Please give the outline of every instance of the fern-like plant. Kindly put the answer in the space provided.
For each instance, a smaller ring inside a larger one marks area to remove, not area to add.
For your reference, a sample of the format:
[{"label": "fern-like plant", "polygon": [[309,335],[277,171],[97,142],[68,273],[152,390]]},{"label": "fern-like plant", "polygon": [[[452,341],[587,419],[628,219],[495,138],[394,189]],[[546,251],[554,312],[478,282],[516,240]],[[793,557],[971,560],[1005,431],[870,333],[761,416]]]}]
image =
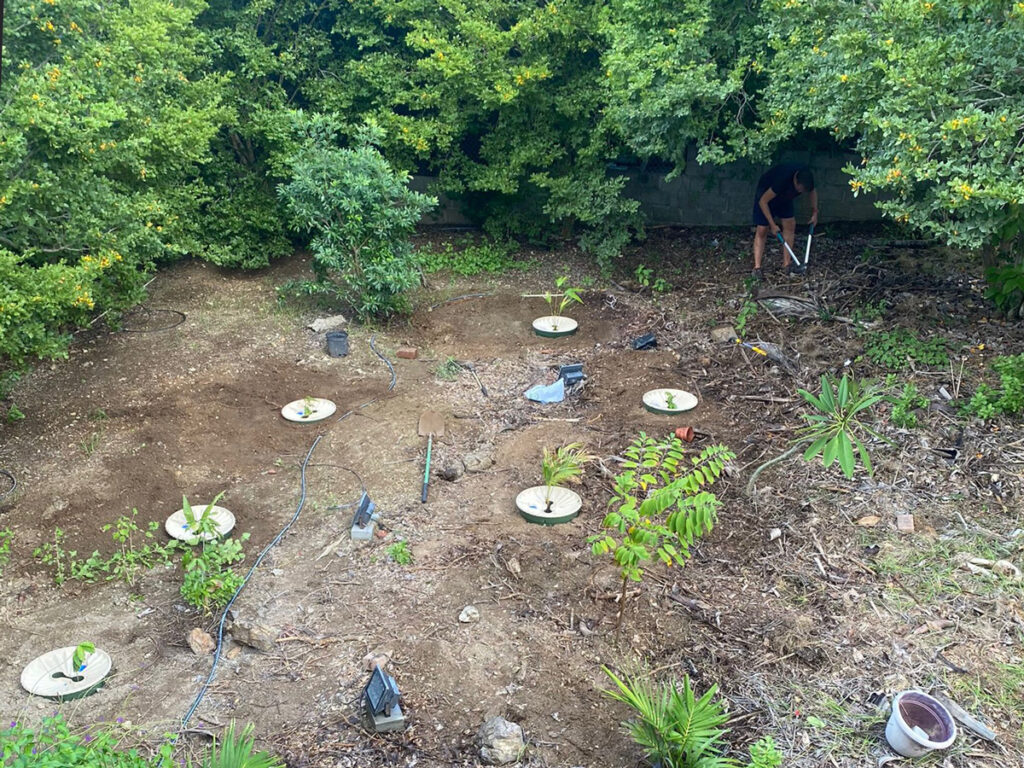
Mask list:
[{"label": "fern-like plant", "polygon": [[705,489],[718,479],[726,462],[736,455],[725,445],[710,446],[694,456],[687,456],[680,439],[674,436],[660,442],[641,433],[624,452],[623,472],[616,476],[610,505],[612,509],[602,523],[605,532],[588,537],[595,555],[610,554],[619,567],[622,585],[616,628],[616,639],[620,630],[627,595],[626,588],[629,581],[642,582],[644,564],[655,556],[667,566],[684,566],[691,556],[691,548],[698,539],[711,531],[716,520],[719,502],[715,495]]},{"label": "fern-like plant", "polygon": [[633,740],[642,747],[648,760],[665,768],[732,768],[739,764],[721,754],[727,745],[723,737],[728,731],[722,727],[729,718],[721,704],[715,700],[718,686],[713,686],[700,698],[696,697],[688,677],[684,677],[681,688],[674,682],[667,684],[652,684],[648,679],[632,678],[620,679],[607,668],[601,667],[617,688],[603,692],[608,696],[631,707],[638,717],[623,724]]},{"label": "fern-like plant", "polygon": [[543,448],[542,467],[542,476],[546,489],[545,498],[546,510],[550,512],[552,489],[566,482],[578,483],[582,474],[583,466],[594,458],[583,449],[582,443],[574,442],[558,448],[553,451],[547,447]]}]

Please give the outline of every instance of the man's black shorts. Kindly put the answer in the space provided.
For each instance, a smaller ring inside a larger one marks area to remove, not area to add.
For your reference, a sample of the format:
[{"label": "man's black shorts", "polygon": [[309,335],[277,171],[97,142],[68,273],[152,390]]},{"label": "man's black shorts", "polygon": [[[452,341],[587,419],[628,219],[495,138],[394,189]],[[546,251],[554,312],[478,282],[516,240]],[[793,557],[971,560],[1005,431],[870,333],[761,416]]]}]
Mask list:
[{"label": "man's black shorts", "polygon": [[[794,199],[785,200],[777,197],[771,200],[768,205],[772,214],[775,219],[786,219],[795,217],[794,206]],[[765,192],[762,190],[755,199],[753,209],[753,222],[755,226],[763,226],[768,227],[769,223],[758,204],[761,196]]]}]

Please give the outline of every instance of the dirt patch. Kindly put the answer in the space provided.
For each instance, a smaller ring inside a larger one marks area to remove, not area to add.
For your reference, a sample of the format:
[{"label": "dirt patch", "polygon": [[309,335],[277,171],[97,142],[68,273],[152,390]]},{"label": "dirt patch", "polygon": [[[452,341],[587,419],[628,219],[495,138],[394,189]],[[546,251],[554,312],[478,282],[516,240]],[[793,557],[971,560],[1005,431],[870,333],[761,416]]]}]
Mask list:
[{"label": "dirt patch", "polygon": [[[944,414],[936,389],[954,385],[941,369],[912,373],[935,405],[918,431],[885,429],[896,447],[873,446],[880,470],[847,482],[839,473],[794,460],[763,473],[754,501],[740,492],[752,467],[787,448],[803,409],[797,391],[830,370],[877,375],[861,358],[861,338],[844,318],[867,300],[888,299],[903,323],[945,336],[972,371],[984,371],[985,356],[964,351],[982,341],[1004,354],[1022,348],[1020,331],[979,323],[985,308],[971,283],[918,269],[893,282],[898,263],[861,265],[862,241],[816,240],[813,292],[828,313],[797,321],[758,312],[744,336],[773,342],[800,364],[796,377],[736,343],[712,343],[707,330],[737,317],[747,263],[727,234],[717,236],[664,234],[633,256],[682,289],[658,296],[618,282],[586,291],[576,336],[552,340],[532,335],[530,321],[547,312],[543,300],[522,298],[524,284],[550,284],[550,266],[529,275],[460,282],[419,297],[419,312],[382,330],[350,328],[350,356],[332,359],[306,324],[315,316],[278,306],[273,287],[306,268],[303,258],[246,278],[190,262],[160,273],[146,306],[184,313],[185,321],[162,330],[154,315],[131,318],[130,333],[96,329],[77,338],[69,361],[40,367],[14,393],[26,420],[4,426],[0,465],[18,475],[19,488],[0,513],[15,537],[4,579],[0,710],[32,721],[57,708],[80,726],[126,718],[137,742],[177,727],[210,671],[210,658],[193,656],[185,637],[196,626],[216,632],[216,619],[187,609],[178,594],[180,567],[150,570],[137,584],[68,582],[59,590],[31,552],[61,527],[67,549],[111,553],[115,545],[101,527],[137,507],[140,522],[162,522],[187,497],[205,502],[221,491],[247,541],[247,566],[303,506],[289,531],[267,555],[235,605],[236,615],[273,628],[275,650],[261,653],[226,638],[221,665],[191,725],[253,720],[261,739],[295,766],[474,765],[474,733],[487,715],[502,714],[526,728],[529,765],[635,766],[639,752],[618,726],[629,714],[603,696],[603,665],[627,669],[641,664],[663,679],[689,674],[700,690],[718,682],[732,714],[732,739],[737,748],[770,733],[793,766],[863,765],[886,753],[871,695],[911,686],[943,688],[1000,730],[999,748],[964,738],[947,758],[950,766],[1009,766],[1021,756],[1020,719],[1003,669],[1015,665],[1024,618],[1009,586],[958,569],[957,552],[1020,558],[1019,455],[1013,424],[996,431]],[[738,452],[734,475],[717,488],[724,503],[718,528],[682,572],[651,566],[643,585],[631,588],[621,643],[613,644],[620,581],[610,561],[593,557],[585,539],[600,528],[611,480],[595,468],[583,480],[584,513],[569,524],[549,528],[527,524],[513,510],[517,491],[540,482],[541,448],[579,440],[613,472],[623,447],[640,431],[659,436],[684,423],[701,431],[691,450],[722,441]],[[89,639],[113,655],[117,671],[100,694],[55,706],[26,696],[15,685],[22,665],[48,649]],[[360,727],[357,704],[369,651],[388,651],[412,726],[393,737],[370,736]],[[484,450],[494,464],[447,483],[435,472],[427,505],[418,500],[426,441],[415,434],[418,415],[427,406],[444,412],[447,431],[435,444],[434,469]],[[586,384],[562,403],[544,406],[524,400],[526,388],[555,380],[559,364],[583,362]],[[692,391],[700,405],[677,418],[650,414],[640,403],[644,391],[666,385]],[[353,505],[365,489],[378,505],[387,535],[360,546],[348,538]],[[337,416],[314,425],[291,425],[280,418],[281,405],[308,395],[336,401]],[[434,371],[450,356],[474,366],[445,378]],[[657,349],[637,352],[628,342],[646,331],[657,334]],[[414,555],[411,565],[398,565],[387,549],[403,540]],[[896,534],[895,514],[914,513],[915,535]],[[420,347],[418,360],[396,359],[394,349],[408,342]],[[574,278],[589,277],[585,262],[565,253]],[[466,604],[478,608],[479,622],[458,622]],[[491,294],[443,304],[445,297],[476,292]],[[789,280],[784,291],[803,294],[804,284]],[[870,513],[880,519],[873,528],[857,523]],[[932,449],[955,446],[954,460]]]}]

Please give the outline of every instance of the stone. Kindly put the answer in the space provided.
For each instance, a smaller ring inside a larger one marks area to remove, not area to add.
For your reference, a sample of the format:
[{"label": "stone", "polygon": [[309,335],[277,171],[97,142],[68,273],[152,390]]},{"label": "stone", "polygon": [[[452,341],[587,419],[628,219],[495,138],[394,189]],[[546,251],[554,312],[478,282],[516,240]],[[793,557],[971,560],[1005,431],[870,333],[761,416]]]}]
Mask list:
[{"label": "stone", "polygon": [[337,330],[346,325],[348,320],[341,314],[315,320],[309,327],[312,330],[317,333],[323,333],[327,331]]},{"label": "stone", "polygon": [[445,464],[440,471],[441,478],[447,481],[454,481],[459,479],[465,474],[466,468],[462,461],[455,460]]},{"label": "stone", "polygon": [[472,605],[467,605],[460,611],[459,620],[462,623],[474,623],[479,621],[480,617],[479,609]]},{"label": "stone", "polygon": [[900,514],[896,516],[897,530],[904,533],[913,533],[915,530],[914,518],[913,514]]},{"label": "stone", "polygon": [[468,472],[482,472],[490,469],[494,462],[492,450],[484,448],[467,454],[463,459],[463,464]]},{"label": "stone", "polygon": [[417,358],[418,354],[417,348],[405,346],[407,347],[399,347],[396,351],[396,356],[403,359],[408,359],[412,360]]},{"label": "stone", "polygon": [[734,327],[727,325],[723,325],[712,329],[710,335],[713,342],[720,343],[730,342],[736,340],[738,337]]},{"label": "stone", "polygon": [[239,643],[267,653],[275,651],[277,647],[276,640],[278,634],[277,630],[260,623],[240,619],[233,622],[230,631],[232,638]]},{"label": "stone", "polygon": [[518,762],[526,748],[522,727],[499,716],[488,718],[481,726],[477,735],[480,746],[480,757],[483,763],[489,765],[501,765]]},{"label": "stone", "polygon": [[363,663],[365,670],[371,672],[378,667],[385,671],[387,665],[391,660],[391,654],[386,651],[373,651],[364,656]]},{"label": "stone", "polygon": [[187,638],[187,642],[193,653],[199,656],[210,654],[216,649],[216,643],[211,635],[198,627],[192,629]]}]

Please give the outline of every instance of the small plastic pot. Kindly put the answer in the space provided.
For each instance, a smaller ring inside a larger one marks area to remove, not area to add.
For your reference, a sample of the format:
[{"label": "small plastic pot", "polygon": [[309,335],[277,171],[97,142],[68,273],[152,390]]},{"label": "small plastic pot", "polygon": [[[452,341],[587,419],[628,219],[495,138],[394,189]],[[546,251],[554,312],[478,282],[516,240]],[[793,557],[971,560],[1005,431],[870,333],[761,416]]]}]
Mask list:
[{"label": "small plastic pot", "polygon": [[921,692],[908,690],[897,694],[893,701],[891,714],[885,729],[886,738],[893,750],[905,757],[919,757],[929,752],[948,748],[956,738],[956,726],[950,713],[938,700]]},{"label": "small plastic pot", "polygon": [[348,335],[346,331],[331,331],[326,334],[327,351],[330,357],[342,357],[347,355],[349,350],[348,341]]}]

